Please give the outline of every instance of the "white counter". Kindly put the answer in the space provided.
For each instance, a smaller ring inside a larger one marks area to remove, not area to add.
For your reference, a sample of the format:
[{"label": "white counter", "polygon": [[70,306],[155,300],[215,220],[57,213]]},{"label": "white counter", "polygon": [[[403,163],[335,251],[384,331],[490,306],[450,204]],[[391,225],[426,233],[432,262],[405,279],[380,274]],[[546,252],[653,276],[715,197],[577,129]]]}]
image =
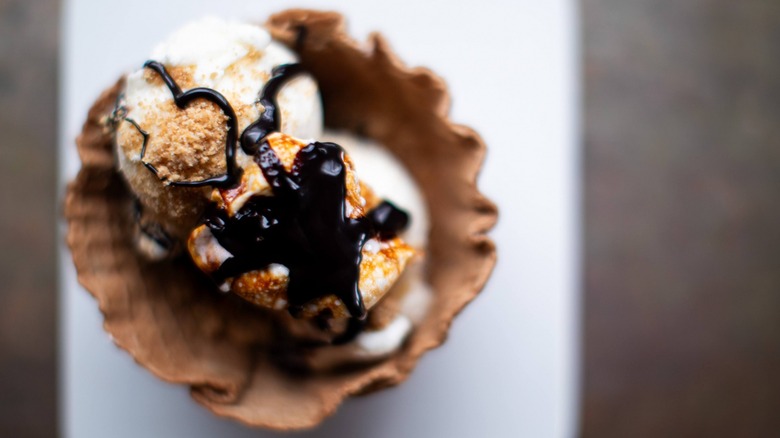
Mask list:
[{"label": "white counter", "polygon": [[[427,65],[448,81],[453,98],[452,119],[475,127],[490,147],[480,183],[482,190],[500,206],[500,220],[492,235],[498,244],[499,263],[485,291],[456,319],[446,345],[425,355],[409,380],[400,387],[349,401],[319,429],[301,436],[342,437],[568,437],[576,435],[578,341],[579,234],[578,69],[576,8],[573,0],[531,0],[467,2],[398,0],[390,2],[353,1],[295,2],[295,6],[337,10],[349,17],[351,34],[363,38],[371,29],[383,32],[399,55],[410,65]],[[134,363],[128,354],[116,348],[105,334],[95,301],[78,285],[66,248],[61,249],[61,429],[65,437],[254,437],[275,435],[270,432],[251,430],[213,416],[190,399],[185,388],[165,384]],[[183,22],[209,13],[262,22],[268,14],[292,5],[280,0],[252,1],[137,0],[133,1],[69,0],[64,6],[61,94],[61,183],[72,178],[79,168],[73,141],[92,101],[124,71],[140,66],[156,41]]]}]

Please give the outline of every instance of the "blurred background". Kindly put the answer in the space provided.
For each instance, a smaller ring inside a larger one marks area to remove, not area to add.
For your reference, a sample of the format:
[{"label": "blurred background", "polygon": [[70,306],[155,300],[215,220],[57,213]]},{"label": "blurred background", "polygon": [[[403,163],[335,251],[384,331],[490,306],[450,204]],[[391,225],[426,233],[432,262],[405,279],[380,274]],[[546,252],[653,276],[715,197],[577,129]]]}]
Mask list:
[{"label": "blurred background", "polygon": [[60,211],[56,201],[57,163],[57,63],[60,1],[52,0],[0,0],[0,188],[0,303],[0,437],[48,437],[56,435],[56,326],[57,287],[55,220]]},{"label": "blurred background", "polygon": [[[780,205],[776,200],[780,177],[780,1],[687,0],[681,3],[655,0],[581,0],[580,9],[583,98],[584,305],[582,345],[581,437],[722,436],[772,436],[780,430],[780,387],[771,372],[780,368]],[[56,435],[56,325],[55,218],[61,213],[56,203],[56,116],[59,2],[54,0],[0,0],[0,188],[0,317],[0,437],[44,437]]]},{"label": "blurred background", "polygon": [[780,158],[780,1],[689,0],[672,2],[657,0],[585,0],[581,1],[584,90],[584,247],[584,358],[582,400],[582,434],[589,437],[694,437],[777,436],[780,431],[780,385],[772,375],[780,366]]}]

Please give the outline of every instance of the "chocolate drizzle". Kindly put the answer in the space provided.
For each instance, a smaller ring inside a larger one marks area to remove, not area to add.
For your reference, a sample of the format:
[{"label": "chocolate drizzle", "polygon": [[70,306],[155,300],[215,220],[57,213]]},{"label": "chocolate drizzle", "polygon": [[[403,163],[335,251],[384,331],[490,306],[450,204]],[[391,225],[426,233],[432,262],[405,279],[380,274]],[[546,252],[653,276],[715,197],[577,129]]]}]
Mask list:
[{"label": "chocolate drizzle", "polygon": [[363,318],[365,311],[358,285],[361,251],[366,239],[376,235],[394,235],[406,221],[406,214],[385,202],[375,209],[382,212],[391,210],[393,214],[371,214],[355,219],[346,216],[346,168],[342,160],[343,150],[337,144],[315,142],[302,149],[297,155],[291,172],[287,172],[266,142],[262,144],[255,155],[255,159],[272,188],[275,196],[258,196],[253,198],[234,216],[229,218],[223,210],[212,209],[205,222],[217,239],[234,256],[224,262],[215,275],[217,282],[276,263],[286,266],[290,271],[287,292],[290,312],[294,315],[309,301],[331,294],[338,296],[353,317]]},{"label": "chocolate drizzle", "polygon": [[[268,135],[280,129],[280,117],[276,97],[283,84],[305,71],[297,64],[276,66],[258,98],[265,110],[260,118],[246,128],[240,137],[241,149],[253,157],[272,189],[274,196],[254,196],[232,217],[214,205],[207,212],[204,221],[220,244],[232,254],[212,276],[218,283],[250,271],[263,269],[272,264],[282,264],[290,270],[287,294],[290,314],[299,315],[306,303],[332,294],[340,299],[355,320],[365,319],[366,311],[359,288],[359,274],[362,247],[367,240],[375,236],[384,239],[392,238],[408,224],[408,215],[386,200],[363,217],[353,219],[346,216],[346,167],[343,160],[344,150],[335,143],[314,142],[301,149],[296,156],[291,171],[286,170],[266,139]],[[228,135],[226,147],[227,173],[221,176],[193,182],[171,182],[171,185],[230,187],[239,181],[239,170],[235,162],[237,123],[234,111],[223,95],[212,89],[196,88],[183,92],[160,63],[150,60],[144,65],[159,74],[172,93],[177,107],[182,108],[195,99],[206,99],[218,105],[228,118]],[[348,332],[338,342],[344,342],[358,333],[363,324],[353,321]],[[148,168],[156,174],[154,167],[147,163]]]},{"label": "chocolate drizzle", "polygon": [[[138,199],[134,199],[133,208],[134,206],[134,218],[139,227],[139,231],[158,245],[165,251],[169,252],[175,247],[175,241],[162,227],[162,226],[155,222],[144,223],[142,219],[143,207]],[[139,126],[134,122],[130,122],[137,126]],[[139,131],[143,132],[139,127]]]},{"label": "chocolate drizzle", "polygon": [[264,110],[259,119],[248,126],[241,135],[241,146],[245,153],[252,155],[257,153],[259,148],[268,134],[279,131],[281,126],[281,120],[278,113],[278,109],[277,96],[283,85],[296,76],[305,73],[304,69],[298,64],[284,64],[274,68],[272,72],[272,76],[264,86],[257,101],[263,106]]}]

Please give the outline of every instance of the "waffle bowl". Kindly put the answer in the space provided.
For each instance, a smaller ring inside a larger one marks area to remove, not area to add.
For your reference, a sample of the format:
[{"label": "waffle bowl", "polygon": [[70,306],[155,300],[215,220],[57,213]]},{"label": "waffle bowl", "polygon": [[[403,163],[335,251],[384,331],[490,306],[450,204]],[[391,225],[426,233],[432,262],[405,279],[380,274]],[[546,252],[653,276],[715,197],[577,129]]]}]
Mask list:
[{"label": "waffle bowl", "polygon": [[442,80],[426,69],[404,67],[379,34],[372,34],[366,43],[358,44],[346,34],[343,18],[337,13],[289,9],[271,17],[265,26],[275,38],[297,52],[304,67],[317,79],[323,100],[326,126],[368,137],[384,145],[404,164],[422,189],[432,225],[426,255],[426,276],[435,295],[425,319],[391,357],[370,365],[319,373],[290,372],[271,360],[276,353],[271,347],[276,328],[269,312],[250,305],[235,296],[216,293],[214,285],[185,256],[164,262],[149,262],[136,252],[132,195],[116,169],[112,134],[105,125],[122,85],[121,81],[103,93],[92,107],[77,143],[82,169],[69,186],[64,207],[68,225],[67,237],[80,283],[95,297],[104,316],[104,328],[118,346],[129,352],[136,362],[167,382],[189,385],[192,397],[217,415],[232,418],[248,425],[283,430],[315,427],[349,396],[368,393],[404,382],[424,352],[443,344],[453,317],[481,291],[491,272],[496,258],[494,243],[485,235],[497,218],[497,208],[477,191],[476,180],[485,152],[485,144],[472,129],[448,121],[449,96]]}]

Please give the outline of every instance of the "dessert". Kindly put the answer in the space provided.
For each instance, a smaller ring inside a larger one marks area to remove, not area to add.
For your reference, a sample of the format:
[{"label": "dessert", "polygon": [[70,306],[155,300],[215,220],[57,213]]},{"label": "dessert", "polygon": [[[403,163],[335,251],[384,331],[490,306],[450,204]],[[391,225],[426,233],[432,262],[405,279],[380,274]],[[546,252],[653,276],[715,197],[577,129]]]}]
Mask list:
[{"label": "dessert", "polygon": [[83,166],[66,199],[66,215],[70,223],[68,238],[81,283],[97,298],[114,341],[162,379],[190,385],[193,397],[212,411],[254,425],[285,429],[311,427],[333,411],[344,397],[400,383],[423,352],[442,343],[452,317],[482,288],[495,260],[494,244],[484,235],[496,219],[495,207],[478,193],[474,184],[484,147],[474,132],[446,121],[446,94],[440,80],[423,69],[408,70],[395,60],[377,35],[366,51],[347,38],[338,14],[293,10],[271,17],[265,28],[209,18],[186,26],[152,52],[152,59],[105,92],[92,109],[78,142]]}]

